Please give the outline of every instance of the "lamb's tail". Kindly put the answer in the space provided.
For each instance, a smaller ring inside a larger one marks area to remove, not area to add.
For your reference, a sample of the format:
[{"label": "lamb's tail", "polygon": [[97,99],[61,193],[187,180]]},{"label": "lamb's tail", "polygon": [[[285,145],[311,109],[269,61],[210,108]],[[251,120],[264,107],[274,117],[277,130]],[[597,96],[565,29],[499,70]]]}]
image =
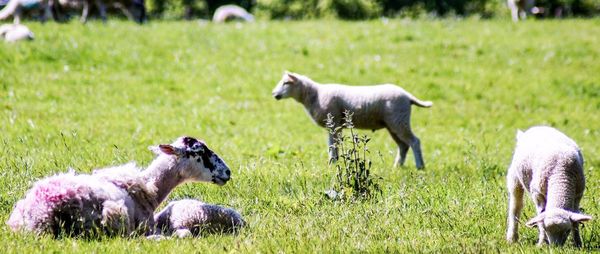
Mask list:
[{"label": "lamb's tail", "polygon": [[417,98],[413,95],[409,93],[408,93],[411,103],[417,106],[427,108],[431,107],[433,104],[433,102],[429,101],[422,101]]},{"label": "lamb's tail", "polygon": [[16,10],[19,4],[19,0],[10,0],[8,4],[0,11],[0,20],[3,20],[7,18],[13,14]]}]

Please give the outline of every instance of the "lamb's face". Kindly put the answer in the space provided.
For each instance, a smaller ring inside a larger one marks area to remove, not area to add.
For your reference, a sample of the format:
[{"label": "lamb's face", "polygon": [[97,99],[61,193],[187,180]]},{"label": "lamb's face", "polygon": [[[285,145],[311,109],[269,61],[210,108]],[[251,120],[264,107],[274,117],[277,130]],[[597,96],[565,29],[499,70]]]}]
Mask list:
[{"label": "lamb's face", "polygon": [[293,74],[291,73],[285,72],[282,78],[275,87],[272,92],[273,97],[278,100],[291,97],[296,84],[298,82],[298,78]]},{"label": "lamb's face", "polygon": [[554,208],[540,214],[528,222],[527,225],[531,227],[541,223],[544,228],[549,243],[553,245],[564,245],[571,231],[580,223],[591,219],[591,217],[587,215],[576,213],[558,208]]},{"label": "lamb's face", "polygon": [[163,150],[169,146],[174,148],[176,154],[179,158],[179,162],[181,170],[180,175],[187,181],[197,181],[212,182],[218,185],[223,185],[230,180],[231,172],[229,168],[223,160],[215,153],[207,147],[205,143],[192,137],[181,137],[171,145],[160,145],[161,150]]},{"label": "lamb's face", "polygon": [[567,211],[551,211],[545,215],[547,216],[543,219],[543,223],[549,243],[555,245],[564,245],[568,236],[571,231],[573,227],[573,223],[566,212]]}]

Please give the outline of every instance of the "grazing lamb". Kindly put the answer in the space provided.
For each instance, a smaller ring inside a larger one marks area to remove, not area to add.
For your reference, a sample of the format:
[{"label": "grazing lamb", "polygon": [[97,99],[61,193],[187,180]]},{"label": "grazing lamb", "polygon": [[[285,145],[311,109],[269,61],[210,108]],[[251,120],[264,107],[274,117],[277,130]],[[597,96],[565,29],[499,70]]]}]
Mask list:
[{"label": "grazing lamb", "polygon": [[[403,165],[409,148],[413,149],[417,169],[424,168],[419,139],[411,131],[410,123],[411,105],[416,105],[420,107],[432,107],[432,101],[422,101],[398,86],[390,84],[371,86],[350,86],[335,84],[322,85],[304,76],[286,71],[271,94],[278,100],[290,97],[303,104],[310,117],[321,127],[325,127],[325,121],[329,112],[333,117],[337,127],[341,125],[344,111],[348,110],[354,113],[353,118],[353,123],[356,128],[377,130],[385,127],[399,147],[395,161],[394,166]],[[335,134],[330,134],[328,139],[330,161],[335,161],[337,157],[337,150],[333,146]]]},{"label": "grazing lamb", "polygon": [[221,23],[232,20],[242,20],[248,22],[254,21],[254,16],[241,7],[236,5],[224,5],[216,9],[213,16],[213,22],[217,23]]},{"label": "grazing lamb", "polygon": [[518,231],[517,224],[523,205],[523,195],[525,190],[530,193],[536,207],[537,215],[525,224],[530,227],[538,226],[539,236],[538,246],[546,243],[563,245],[572,230],[574,246],[581,247],[581,242],[578,225],[593,218],[580,213],[579,206],[585,187],[585,180],[583,170],[584,161],[580,150],[576,143],[558,130],[550,127],[539,126],[531,128],[525,132],[518,131],[516,148],[507,175],[507,185],[509,193],[509,200],[507,240],[515,243],[518,239]]},{"label": "grazing lamb", "polygon": [[0,26],[0,38],[2,38],[7,42],[14,42],[22,40],[32,40],[34,39],[34,35],[26,26],[19,24],[7,24]]},{"label": "grazing lamb", "polygon": [[230,179],[230,170],[224,162],[202,142],[190,137],[180,137],[173,144],[151,147],[158,157],[143,171],[132,163],[116,167],[98,170],[93,175],[69,173],[60,174],[37,181],[24,199],[18,201],[7,223],[13,231],[25,231],[44,234],[91,237],[99,234],[128,236],[150,233],[154,226],[154,211],[175,187],[186,182],[203,181],[223,185]]},{"label": "grazing lamb", "polygon": [[164,235],[175,235],[180,238],[192,236],[198,236],[204,233],[235,233],[246,224],[242,217],[239,213],[232,209],[210,204],[206,204],[197,200],[187,199],[171,202],[162,210],[154,215],[154,219],[156,223],[157,231]]}]

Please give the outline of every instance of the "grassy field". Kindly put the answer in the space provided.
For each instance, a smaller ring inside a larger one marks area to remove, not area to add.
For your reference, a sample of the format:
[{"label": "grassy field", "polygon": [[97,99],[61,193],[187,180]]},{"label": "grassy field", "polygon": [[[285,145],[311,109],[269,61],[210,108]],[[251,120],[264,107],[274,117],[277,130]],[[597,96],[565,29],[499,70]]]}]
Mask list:
[{"label": "grassy field", "polygon": [[[96,167],[135,161],[146,166],[153,157],[147,146],[169,142],[184,134],[204,139],[233,169],[233,180],[223,187],[202,183],[183,185],[170,195],[170,200],[192,197],[238,209],[250,224],[238,236],[216,235],[198,239],[151,241],[141,239],[102,239],[98,240],[56,239],[15,234],[2,224],[0,228],[0,248],[7,253],[83,252],[87,253],[194,252],[469,252],[548,252],[548,248],[536,248],[537,230],[520,227],[520,244],[510,245],[504,240],[507,203],[505,175],[513,151],[516,130],[542,124],[555,126],[578,142],[586,160],[587,189],[581,204],[585,212],[600,219],[600,19],[523,22],[459,20],[421,21],[400,20],[360,22],[321,21],[215,25],[192,22],[152,22],[141,27],[128,22],[53,24],[28,23],[36,35],[36,41],[17,44],[0,43],[0,219],[5,222],[14,204],[37,179],[72,168],[85,173]],[[417,172],[411,151],[405,167],[392,169],[396,146],[385,131],[361,132],[374,138],[370,144],[374,173],[382,177],[383,198],[351,204],[333,202],[324,198],[323,191],[331,186],[334,169],[327,164],[326,133],[309,120],[301,105],[292,100],[275,101],[270,93],[285,69],[308,75],[318,81],[363,85],[389,82],[398,84],[421,99],[434,101],[432,109],[414,108],[412,120],[414,131],[420,137],[427,170]],[[600,220],[593,220],[581,230],[585,251],[600,251]],[[527,197],[523,220],[535,215],[532,203]],[[551,252],[575,252],[570,242],[566,247]]]}]

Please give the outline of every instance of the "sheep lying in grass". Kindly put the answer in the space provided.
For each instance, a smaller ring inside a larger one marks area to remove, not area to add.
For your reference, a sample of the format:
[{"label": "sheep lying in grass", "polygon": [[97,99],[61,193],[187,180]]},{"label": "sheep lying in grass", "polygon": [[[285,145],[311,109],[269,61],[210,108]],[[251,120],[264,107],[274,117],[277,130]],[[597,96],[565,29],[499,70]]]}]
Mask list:
[{"label": "sheep lying in grass", "polygon": [[[310,117],[321,127],[325,127],[325,122],[328,113],[332,114],[336,125],[341,126],[344,111],[348,110],[354,113],[353,118],[353,123],[356,128],[377,130],[385,127],[399,147],[395,161],[394,166],[403,165],[409,148],[413,149],[417,169],[422,169],[425,165],[421,155],[420,140],[412,133],[410,123],[411,105],[416,105],[420,107],[432,107],[432,101],[422,101],[398,86],[390,84],[371,86],[350,86],[335,84],[322,85],[304,76],[295,73],[285,72],[282,78],[274,89],[272,95],[278,100],[290,97],[303,104]],[[330,148],[329,157],[332,161],[337,159],[337,150],[333,146],[335,133],[329,135],[328,144]]]},{"label": "sheep lying in grass", "polygon": [[585,187],[585,180],[583,170],[584,159],[576,143],[564,134],[553,128],[540,126],[531,128],[525,132],[519,131],[517,135],[517,143],[512,162],[508,170],[507,179],[507,185],[509,193],[509,202],[507,240],[512,243],[518,241],[518,231],[517,224],[523,205],[522,199],[525,190],[530,193],[536,206],[537,216],[525,224],[530,227],[538,226],[539,236],[538,246],[547,243],[563,245],[572,230],[573,240],[576,247],[581,246],[581,242],[578,225],[593,218],[580,213],[579,206]]},{"label": "sheep lying in grass", "polygon": [[161,211],[154,215],[154,219],[156,223],[157,231],[164,235],[174,235],[180,238],[192,236],[198,236],[204,233],[235,233],[246,224],[241,215],[232,209],[214,205],[206,204],[197,200],[185,199],[171,202]]},{"label": "sheep lying in grass", "polygon": [[158,155],[146,170],[142,171],[132,163],[116,167],[98,170],[93,175],[68,173],[55,175],[36,182],[24,199],[18,201],[7,223],[13,231],[25,231],[43,234],[74,236],[95,236],[99,234],[126,236],[153,232],[149,231],[154,227],[154,211],[175,187],[185,182],[196,181],[212,182],[218,185],[224,185],[230,178],[230,170],[224,162],[202,142],[190,137],[180,137],[171,145],[160,145],[151,149]]},{"label": "sheep lying in grass", "polygon": [[2,38],[7,42],[14,42],[22,40],[32,40],[34,39],[34,35],[26,26],[19,24],[7,24],[0,26],[0,38]]},{"label": "sheep lying in grass", "polygon": [[217,23],[221,23],[232,20],[240,20],[248,22],[254,21],[254,16],[241,7],[236,5],[224,5],[216,9],[213,16],[213,22]]}]

